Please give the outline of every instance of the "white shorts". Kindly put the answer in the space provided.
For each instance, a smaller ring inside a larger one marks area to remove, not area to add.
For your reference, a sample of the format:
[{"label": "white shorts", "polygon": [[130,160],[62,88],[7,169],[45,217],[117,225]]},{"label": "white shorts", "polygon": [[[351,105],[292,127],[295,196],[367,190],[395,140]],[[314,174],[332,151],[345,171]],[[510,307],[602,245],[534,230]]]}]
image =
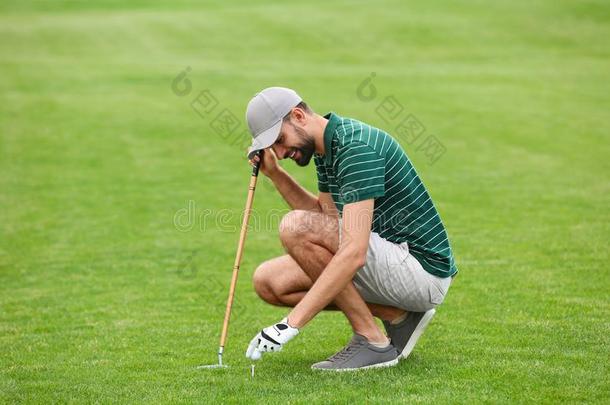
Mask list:
[{"label": "white shorts", "polygon": [[365,265],[358,271],[353,279],[354,284],[366,302],[386,305],[414,312],[423,312],[433,308],[442,303],[452,281],[452,277],[444,278],[438,277],[425,271],[416,258],[410,254],[407,243],[396,244],[382,238],[377,233],[371,232]]}]

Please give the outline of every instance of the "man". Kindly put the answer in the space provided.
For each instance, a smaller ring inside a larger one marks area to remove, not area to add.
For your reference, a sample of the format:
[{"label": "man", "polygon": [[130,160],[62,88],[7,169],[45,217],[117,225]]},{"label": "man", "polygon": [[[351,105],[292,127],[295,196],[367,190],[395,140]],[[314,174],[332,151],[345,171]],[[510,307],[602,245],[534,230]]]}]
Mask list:
[{"label": "man", "polygon": [[[443,299],[457,270],[446,232],[435,207],[410,161],[400,146],[388,133],[358,121],[333,114],[317,115],[292,89],[272,87],[259,92],[248,104],[246,118],[253,140],[249,153],[251,164],[260,161],[258,151],[263,151],[260,169],[269,178],[292,209],[280,222],[279,234],[287,254],[262,263],[255,271],[253,279],[255,290],[262,299],[274,305],[294,307],[285,319],[260,331],[252,340],[246,352],[248,358],[258,360],[264,352],[280,351],[320,310],[339,308],[351,323],[354,335],[347,346],[326,360],[312,365],[313,369],[337,371],[390,366],[407,357]],[[278,164],[278,159],[292,158],[299,166],[306,166],[313,157],[316,166],[319,192],[318,197],[304,189]],[[375,324],[374,315],[383,321],[388,336]]]}]

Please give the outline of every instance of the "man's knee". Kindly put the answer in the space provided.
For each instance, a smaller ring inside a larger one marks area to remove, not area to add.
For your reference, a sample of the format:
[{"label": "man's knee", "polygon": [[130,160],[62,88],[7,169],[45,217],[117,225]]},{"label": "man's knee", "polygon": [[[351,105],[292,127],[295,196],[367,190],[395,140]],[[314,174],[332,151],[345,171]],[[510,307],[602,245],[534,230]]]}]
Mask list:
[{"label": "man's knee", "polygon": [[263,262],[262,264],[257,267],[253,275],[253,285],[256,292],[259,297],[268,303],[275,305],[279,305],[280,303],[277,296],[274,291],[272,282],[273,278],[270,267],[267,266],[267,262]]},{"label": "man's knee", "polygon": [[284,247],[290,251],[294,248],[303,244],[309,242],[327,247],[331,251],[336,251],[338,244],[338,219],[321,213],[303,210],[293,210],[285,215],[279,225],[279,230],[280,238]]},{"label": "man's knee", "polygon": [[285,245],[296,240],[306,238],[311,231],[310,212],[303,210],[292,210],[283,217],[279,225],[279,232],[280,238]]}]

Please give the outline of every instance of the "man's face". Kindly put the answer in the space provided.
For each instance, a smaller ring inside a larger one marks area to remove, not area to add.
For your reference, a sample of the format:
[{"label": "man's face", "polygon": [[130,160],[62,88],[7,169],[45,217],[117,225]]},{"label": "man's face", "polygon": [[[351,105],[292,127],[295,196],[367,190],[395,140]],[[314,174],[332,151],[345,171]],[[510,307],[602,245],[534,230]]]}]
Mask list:
[{"label": "man's face", "polygon": [[308,165],[315,151],[315,145],[314,138],[296,124],[289,120],[285,120],[282,125],[278,139],[272,146],[272,148],[279,159],[291,158],[300,166],[304,166]]}]

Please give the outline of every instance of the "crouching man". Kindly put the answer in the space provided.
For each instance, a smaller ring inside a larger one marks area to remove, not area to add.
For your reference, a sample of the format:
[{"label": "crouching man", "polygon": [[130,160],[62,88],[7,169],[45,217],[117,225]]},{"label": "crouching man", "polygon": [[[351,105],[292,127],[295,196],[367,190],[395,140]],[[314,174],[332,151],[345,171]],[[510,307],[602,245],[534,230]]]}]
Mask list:
[{"label": "crouching man", "polygon": [[[253,140],[249,153],[251,164],[262,160],[260,170],[269,178],[292,209],[280,222],[279,237],[288,254],[263,262],[254,273],[254,288],[262,299],[273,305],[293,307],[287,317],[275,324],[263,329],[252,339],[246,353],[247,358],[258,360],[264,352],[280,351],[316,314],[325,309],[340,309],[350,322],[354,335],[347,345],[333,356],[311,366],[315,369],[336,371],[391,366],[409,355],[443,299],[457,270],[446,231],[432,200],[409,159],[399,144],[387,133],[362,122],[332,113],[322,116],[317,114],[292,90],[279,87],[263,89],[249,102],[246,117]],[[313,157],[316,166],[319,195],[315,195],[304,189],[278,164],[278,159],[292,159],[300,166],[306,166]],[[375,323],[374,317],[381,318],[386,334]],[[260,159],[257,151],[264,151]]]}]

